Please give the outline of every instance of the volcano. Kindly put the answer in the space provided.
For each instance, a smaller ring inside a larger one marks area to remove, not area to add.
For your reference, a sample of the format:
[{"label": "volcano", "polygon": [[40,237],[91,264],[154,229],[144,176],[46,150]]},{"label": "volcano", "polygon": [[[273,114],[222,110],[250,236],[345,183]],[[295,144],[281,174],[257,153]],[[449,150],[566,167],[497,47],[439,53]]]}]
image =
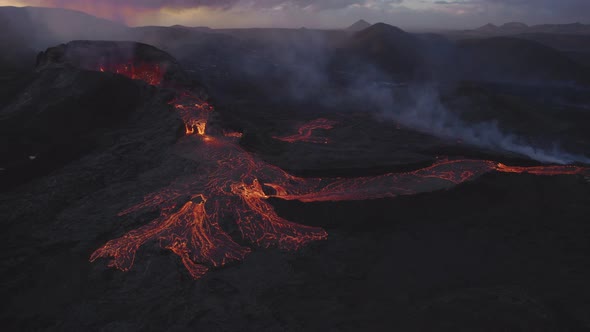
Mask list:
[{"label": "volcano", "polygon": [[[536,44],[508,58],[513,42],[490,40],[454,41],[435,34],[413,34],[382,23],[361,31],[297,29],[204,29],[180,27],[125,28],[138,34],[118,35],[135,41],[59,41],[41,52],[25,37],[15,44],[0,76],[0,220],[2,227],[1,293],[7,304],[0,317],[8,330],[271,330],[472,331],[489,330],[582,331],[586,325],[588,258],[590,171],[584,160],[587,149],[588,99],[583,82],[557,85],[581,67],[558,50]],[[511,82],[496,81],[494,75],[469,76],[461,70],[470,64],[448,62],[460,58],[502,69]],[[444,116],[456,116],[473,141],[453,136]],[[497,147],[515,137],[531,154]],[[537,50],[541,56],[520,72],[511,70],[533,53],[525,50]],[[535,85],[525,85],[519,78],[545,71],[562,74],[539,76]],[[407,119],[432,122],[439,131],[424,130]],[[551,164],[532,159],[540,150],[561,164]],[[486,138],[483,123],[492,123],[501,135]],[[427,82],[434,84],[431,90],[422,89]]]},{"label": "volcano", "polygon": [[[70,66],[115,74],[144,82],[152,86],[167,87],[176,94],[169,103],[184,122],[186,139],[179,140],[178,152],[188,159],[198,158],[200,164],[193,175],[187,174],[175,180],[172,184],[146,196],[144,201],[121,212],[119,216],[146,211],[159,211],[159,216],[151,222],[107,243],[92,254],[90,260],[94,261],[99,258],[111,258],[109,265],[127,272],[133,265],[137,251],[146,243],[157,241],[162,248],[168,249],[178,255],[193,279],[200,278],[212,267],[221,267],[233,261],[241,261],[251,250],[238,244],[223,230],[231,228],[226,224],[230,219],[235,223],[242,238],[257,246],[296,250],[312,241],[325,240],[328,235],[323,229],[295,224],[279,216],[266,200],[273,198],[311,202],[363,200],[414,194],[446,189],[478,177],[488,172],[530,173],[538,175],[588,175],[588,168],[568,166],[546,166],[530,167],[510,166],[487,160],[450,160],[443,158],[431,166],[405,173],[390,173],[374,177],[344,178],[306,178],[296,177],[251,155],[240,147],[236,139],[241,136],[225,132],[223,136],[207,134],[207,125],[214,108],[202,98],[201,90],[178,79],[183,77],[181,70],[169,56],[145,45],[138,44],[73,42],[47,51],[39,56],[38,65],[41,72],[52,66]],[[324,119],[318,119],[299,128],[298,135],[275,138],[287,142],[328,143],[328,140],[312,140],[316,129],[331,130],[337,123]]]}]

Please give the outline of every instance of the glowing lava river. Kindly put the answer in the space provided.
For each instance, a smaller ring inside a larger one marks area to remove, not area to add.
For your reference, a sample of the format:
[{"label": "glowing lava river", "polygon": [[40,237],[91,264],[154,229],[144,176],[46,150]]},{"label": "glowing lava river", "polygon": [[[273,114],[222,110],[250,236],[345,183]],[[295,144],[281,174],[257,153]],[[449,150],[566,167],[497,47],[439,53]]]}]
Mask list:
[{"label": "glowing lava river", "polygon": [[[236,226],[244,240],[260,247],[277,247],[284,250],[296,250],[313,241],[328,239],[328,234],[323,229],[296,224],[278,216],[268,198],[308,202],[364,200],[415,194],[450,188],[490,172],[529,173],[537,175],[588,174],[588,168],[573,166],[514,167],[487,160],[459,160],[441,159],[433,165],[415,171],[354,178],[305,178],[293,176],[243,150],[238,143],[240,132],[214,136],[207,135],[207,121],[213,108],[188,90],[179,88],[172,104],[184,121],[187,136],[178,143],[184,157],[199,161],[200,168],[197,173],[179,178],[168,186],[145,197],[143,201],[119,213],[119,216],[158,211],[159,216],[147,224],[109,241],[91,255],[91,262],[101,258],[110,258],[109,266],[125,271],[132,268],[138,248],[148,243],[156,243],[178,255],[193,278],[200,278],[212,267],[221,267],[233,261],[241,260],[252,250],[235,242],[225,230]],[[336,123],[329,120],[320,119],[302,126],[295,135],[277,138],[287,142],[327,143],[325,138],[313,138],[314,129],[330,130]],[[155,67],[157,74],[138,73],[127,69],[116,70],[119,74],[141,79],[152,85],[159,85],[160,67]],[[101,67],[101,71],[112,69]]]}]

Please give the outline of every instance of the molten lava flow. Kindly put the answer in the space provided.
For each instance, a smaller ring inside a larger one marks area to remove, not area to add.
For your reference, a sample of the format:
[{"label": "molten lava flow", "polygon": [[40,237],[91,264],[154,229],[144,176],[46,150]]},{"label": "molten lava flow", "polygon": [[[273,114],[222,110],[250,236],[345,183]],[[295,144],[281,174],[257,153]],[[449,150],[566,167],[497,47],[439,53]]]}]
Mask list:
[{"label": "molten lava flow", "polygon": [[[206,123],[213,108],[188,91],[180,91],[171,103],[185,122],[187,134],[199,133],[178,143],[178,153],[189,159],[198,160],[200,169],[195,174],[178,179],[167,187],[145,197],[144,201],[123,211],[119,215],[130,215],[149,212],[158,212],[159,216],[146,225],[131,231],[119,238],[109,241],[91,255],[90,260],[94,261],[99,258],[111,258],[109,265],[127,272],[133,265],[137,250],[146,243],[157,241],[162,248],[168,249],[178,256],[192,277],[196,279],[205,274],[210,267],[220,267],[230,262],[242,260],[251,249],[237,244],[225,230],[236,229],[244,240],[261,247],[276,247],[286,250],[296,250],[311,242],[326,239],[328,235],[323,229],[296,224],[279,216],[267,199],[274,198],[312,202],[362,200],[392,197],[448,189],[492,171],[544,175],[571,174],[588,174],[588,168],[569,166],[516,167],[483,160],[441,160],[428,167],[409,172],[354,178],[304,178],[292,176],[281,169],[260,160],[240,147],[237,140],[242,134],[230,132],[215,138],[205,135]],[[279,138],[286,141],[326,142],[311,137],[313,129],[332,129],[333,121],[320,119],[302,126],[297,136]]]},{"label": "molten lava flow", "polygon": [[410,172],[400,173],[392,173],[376,176],[353,178],[327,179],[305,179],[305,185],[292,186],[288,181],[286,186],[278,183],[266,185],[272,187],[276,193],[272,196],[286,200],[298,200],[304,202],[341,201],[364,200],[400,196],[451,188],[459,184],[476,178],[492,170],[494,166],[494,162],[478,160],[442,160],[429,167]]},{"label": "molten lava flow", "polygon": [[[174,100],[170,102],[177,110],[185,125],[185,133],[188,135],[197,134],[203,136],[206,134],[206,128],[210,112],[214,111],[213,107],[189,91],[183,90],[177,94]],[[166,71],[158,64],[137,63],[134,61],[129,61],[123,64],[101,65],[97,68],[101,72],[109,72],[122,75],[132,79],[141,80],[151,85],[157,86],[161,85]]]},{"label": "molten lava flow", "polygon": [[588,168],[576,166],[538,166],[530,167],[508,166],[501,163],[496,164],[496,170],[500,172],[509,173],[527,173],[537,175],[583,175],[588,173]]},{"label": "molten lava flow", "polygon": [[313,137],[314,130],[322,129],[327,130],[333,129],[334,125],[338,122],[331,120],[320,118],[304,124],[298,129],[298,133],[294,135],[283,137],[278,137],[276,136],[272,138],[291,143],[298,142],[304,142],[324,144],[328,144],[328,139],[324,137]]},{"label": "molten lava flow", "polygon": [[100,257],[113,257],[109,265],[127,272],[133,264],[137,249],[146,242],[152,240],[158,240],[161,247],[168,249],[178,255],[193,278],[198,278],[208,271],[207,267],[198,263],[204,263],[215,267],[224,265],[231,261],[242,260],[250,250],[235,243],[220,227],[215,218],[215,210],[211,212],[206,211],[206,198],[202,195],[198,195],[183,204],[179,204],[180,208],[175,213],[168,209],[163,209],[159,218],[144,226],[130,232],[120,238],[112,240],[91,255],[90,261],[93,261]]},{"label": "molten lava flow", "polygon": [[99,65],[99,71],[104,72],[109,72],[119,74],[135,80],[141,80],[151,85],[160,85],[164,77],[164,71],[159,64],[137,63],[133,61],[129,61],[123,64]]},{"label": "molten lava flow", "polygon": [[187,91],[182,91],[174,100],[170,102],[176,109],[185,124],[186,133],[187,135],[196,134],[203,136],[206,134],[206,128],[209,116],[214,109],[211,105]]},{"label": "molten lava flow", "polygon": [[272,206],[266,201],[270,196],[265,194],[259,181],[255,179],[249,184],[242,182],[238,182],[231,184],[231,193],[240,197],[240,204],[236,211],[238,215],[236,221],[242,233],[242,236],[251,242],[264,247],[277,246],[282,249],[289,250],[296,250],[310,242],[327,238],[327,233],[323,230],[319,228],[309,227],[296,224],[288,221],[277,215]]},{"label": "molten lava flow", "polygon": [[224,132],[224,136],[226,137],[241,138],[243,137],[243,134],[239,132],[231,131],[226,131],[228,132]]}]

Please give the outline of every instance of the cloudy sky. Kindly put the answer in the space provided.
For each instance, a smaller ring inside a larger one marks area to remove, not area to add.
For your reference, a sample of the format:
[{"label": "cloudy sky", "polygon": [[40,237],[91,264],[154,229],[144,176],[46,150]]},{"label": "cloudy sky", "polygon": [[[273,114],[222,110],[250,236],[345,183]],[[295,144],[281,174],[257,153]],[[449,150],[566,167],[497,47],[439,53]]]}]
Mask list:
[{"label": "cloudy sky", "polygon": [[590,23],[590,0],[387,0],[0,0],[0,5],[61,7],[81,10],[99,16],[124,22],[130,25],[168,25],[181,24],[191,26],[208,26],[216,28],[231,27],[293,27],[336,28],[345,27],[362,18],[372,23],[385,22],[409,29],[456,28],[467,28],[479,26],[489,22],[500,24],[511,21],[519,21],[531,24],[542,23],[562,23],[577,22]]}]

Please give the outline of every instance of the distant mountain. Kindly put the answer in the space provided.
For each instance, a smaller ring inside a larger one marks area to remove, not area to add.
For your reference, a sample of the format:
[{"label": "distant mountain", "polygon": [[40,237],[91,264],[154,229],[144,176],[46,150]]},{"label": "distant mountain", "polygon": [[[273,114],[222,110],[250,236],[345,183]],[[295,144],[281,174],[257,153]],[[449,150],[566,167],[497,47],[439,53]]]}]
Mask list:
[{"label": "distant mountain", "polygon": [[529,27],[527,24],[520,22],[510,22],[502,25],[500,28],[506,30],[527,29]]},{"label": "distant mountain", "polygon": [[202,26],[193,27],[189,27],[181,25],[174,25],[169,28],[177,28],[193,30],[204,31],[212,31],[212,29],[208,27]]},{"label": "distant mountain", "polygon": [[474,31],[485,33],[493,33],[498,31],[499,29],[499,27],[493,24],[489,23],[476,29]]},{"label": "distant mountain", "polygon": [[405,80],[411,78],[419,69],[423,61],[420,51],[421,44],[419,39],[414,35],[408,33],[397,27],[382,23],[377,23],[364,30],[357,32],[352,36],[341,44],[339,48],[338,61],[340,62],[340,66],[344,66],[343,70],[353,68],[359,63],[371,64],[375,66],[396,79]]},{"label": "distant mountain", "polygon": [[530,26],[524,23],[518,22],[511,22],[498,26],[490,23],[476,29],[463,31],[464,34],[471,35],[475,34],[476,35],[503,35],[525,33],[544,33],[567,34],[590,34],[590,24],[575,23],[569,24],[546,24]]},{"label": "distant mountain", "polygon": [[473,30],[482,33],[501,33],[505,32],[526,30],[529,26],[524,23],[520,22],[509,22],[499,26],[490,23]]},{"label": "distant mountain", "polygon": [[362,19],[350,26],[345,30],[350,31],[360,31],[368,28],[372,25],[366,21]]}]

